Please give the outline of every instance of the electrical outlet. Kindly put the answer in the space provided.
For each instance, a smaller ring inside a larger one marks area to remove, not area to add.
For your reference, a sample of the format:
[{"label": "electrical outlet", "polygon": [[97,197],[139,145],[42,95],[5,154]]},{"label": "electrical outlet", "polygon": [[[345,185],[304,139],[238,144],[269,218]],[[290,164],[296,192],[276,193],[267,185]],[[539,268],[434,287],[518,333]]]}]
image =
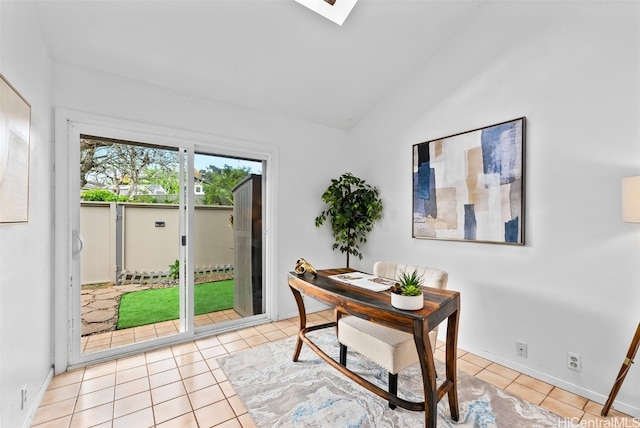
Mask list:
[{"label": "electrical outlet", "polygon": [[21,392],[21,410],[24,410],[27,404],[27,384],[26,384],[22,387]]},{"label": "electrical outlet", "polygon": [[516,355],[523,358],[527,358],[528,353],[527,344],[527,343],[519,341],[517,341],[516,344]]},{"label": "electrical outlet", "polygon": [[581,371],[582,366],[580,354],[573,353],[568,351],[567,356],[567,367],[572,370],[579,371]]}]

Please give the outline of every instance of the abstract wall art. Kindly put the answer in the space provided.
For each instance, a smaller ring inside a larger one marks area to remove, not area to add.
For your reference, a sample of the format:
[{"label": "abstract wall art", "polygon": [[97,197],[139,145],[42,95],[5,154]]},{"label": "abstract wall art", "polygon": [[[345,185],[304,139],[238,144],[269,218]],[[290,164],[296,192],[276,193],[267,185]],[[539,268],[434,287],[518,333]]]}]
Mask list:
[{"label": "abstract wall art", "polygon": [[5,79],[0,74],[0,223],[28,222],[29,154],[31,107]]},{"label": "abstract wall art", "polygon": [[520,245],[524,245],[524,163],[525,117],[413,145],[413,238],[438,239]]}]

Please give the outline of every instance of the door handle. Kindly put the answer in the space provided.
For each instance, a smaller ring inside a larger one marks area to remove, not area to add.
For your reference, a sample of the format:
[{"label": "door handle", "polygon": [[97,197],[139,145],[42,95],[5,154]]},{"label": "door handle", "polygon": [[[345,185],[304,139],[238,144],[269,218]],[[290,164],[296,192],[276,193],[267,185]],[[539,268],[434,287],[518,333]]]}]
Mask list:
[{"label": "door handle", "polygon": [[84,243],[82,239],[78,230],[73,230],[72,235],[73,235],[72,242],[72,257],[74,260],[78,258],[79,254],[83,251]]}]

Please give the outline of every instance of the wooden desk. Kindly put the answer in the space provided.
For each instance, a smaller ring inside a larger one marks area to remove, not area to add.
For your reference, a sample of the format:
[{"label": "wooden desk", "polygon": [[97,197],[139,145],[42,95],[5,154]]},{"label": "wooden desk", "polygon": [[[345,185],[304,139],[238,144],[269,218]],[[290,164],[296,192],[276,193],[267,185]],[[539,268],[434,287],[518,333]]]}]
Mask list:
[{"label": "wooden desk", "polygon": [[[303,341],[329,364],[363,387],[396,405],[410,410],[425,411],[425,427],[436,427],[437,419],[436,403],[447,393],[451,412],[451,418],[456,421],[459,419],[456,370],[457,333],[459,316],[460,296],[458,292],[424,287],[425,304],[423,310],[411,311],[400,310],[390,305],[390,291],[376,292],[353,286],[326,278],[332,275],[353,272],[351,268],[319,270],[317,278],[308,273],[299,275],[291,271],[288,276],[288,282],[298,307],[300,319],[300,327],[293,359],[294,363],[298,360]],[[306,327],[306,311],[302,295],[306,295],[335,307],[336,315],[348,314],[413,334],[419,358],[422,373],[425,402],[411,402],[394,395],[363,378],[340,364],[323,351],[306,336],[308,332],[336,326],[336,322]],[[436,387],[436,374],[432,350],[427,333],[447,318],[446,359],[446,378],[438,389]]]}]

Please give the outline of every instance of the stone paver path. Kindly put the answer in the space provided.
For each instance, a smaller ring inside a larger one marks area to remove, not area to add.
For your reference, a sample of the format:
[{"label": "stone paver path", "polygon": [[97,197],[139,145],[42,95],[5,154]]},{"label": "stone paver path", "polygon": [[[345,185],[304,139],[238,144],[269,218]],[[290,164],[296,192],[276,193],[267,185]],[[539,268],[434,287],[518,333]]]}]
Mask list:
[{"label": "stone paver path", "polygon": [[125,293],[149,289],[153,285],[143,284],[127,284],[129,285],[114,286],[96,289],[84,288],[81,293],[81,308],[82,330],[82,336],[111,331],[116,329],[118,318],[118,310],[121,296]]},{"label": "stone paver path", "polygon": [[[116,329],[118,318],[118,312],[121,296],[126,293],[154,288],[162,288],[174,286],[176,284],[157,283],[152,284],[137,284],[113,285],[102,288],[83,287],[81,293],[81,304],[82,336],[85,336],[113,331]],[[233,274],[215,274],[198,278],[197,283],[223,280],[233,278]]]}]

